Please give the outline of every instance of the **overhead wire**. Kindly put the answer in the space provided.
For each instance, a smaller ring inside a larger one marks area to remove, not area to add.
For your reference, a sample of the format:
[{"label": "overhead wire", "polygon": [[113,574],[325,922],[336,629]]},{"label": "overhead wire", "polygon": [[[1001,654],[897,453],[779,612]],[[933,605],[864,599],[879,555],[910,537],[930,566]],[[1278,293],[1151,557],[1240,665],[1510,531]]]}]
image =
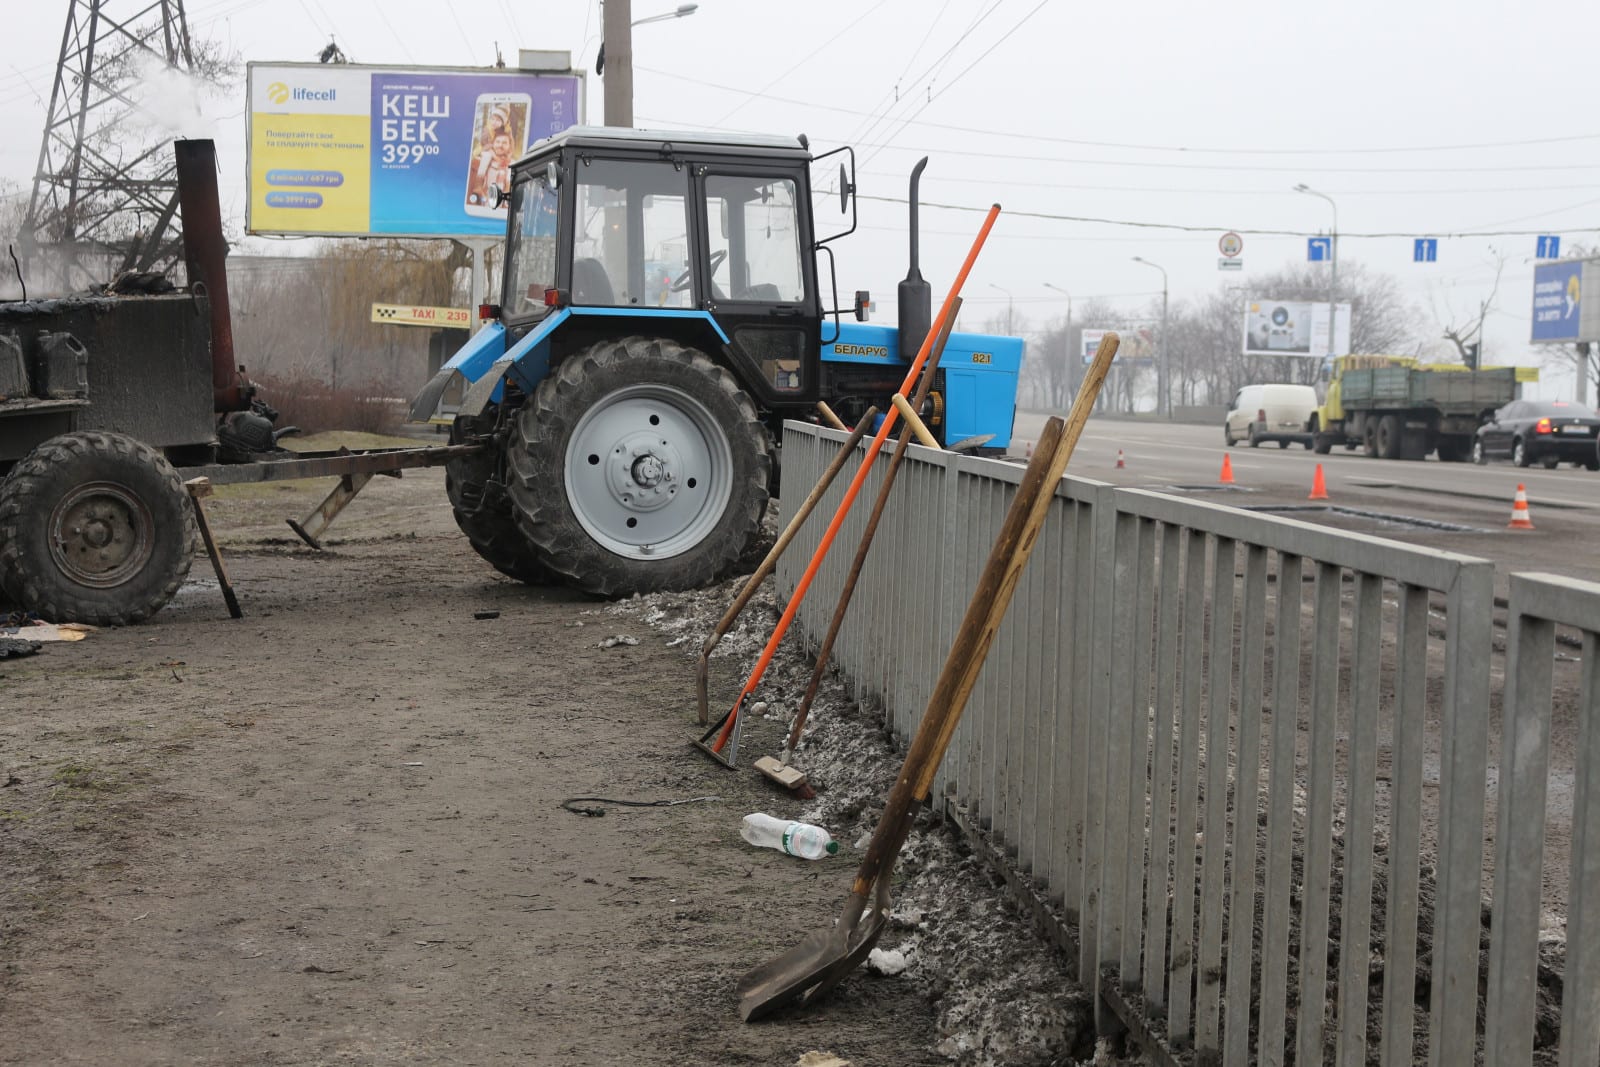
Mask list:
[{"label": "overhead wire", "polygon": [[763,88],[751,94],[718,120],[717,126],[726,121],[749,103],[764,96],[767,91],[781,82],[797,69],[833,43],[882,7],[889,0],[880,0],[816,48],[786,69]]},{"label": "overhead wire", "polygon": [[881,114],[858,126],[852,138],[859,140],[871,135],[884,120],[893,121],[889,116],[902,102],[908,111],[914,104],[915,90],[926,81],[928,94],[931,95],[932,85],[943,72],[954,54],[987,19],[1006,1],[995,0],[989,7],[980,9],[957,36],[955,42],[932,61],[926,69],[908,84],[906,94],[898,96]]},{"label": "overhead wire", "polygon": [[[1144,229],[1217,234],[1231,231],[1242,235],[1300,237],[1317,236],[1313,231],[1214,225],[1196,225],[1121,219],[1020,210],[1009,208],[1004,212],[1007,216],[1066,222],[1096,224]],[[1481,237],[1539,236],[1545,230],[1496,230],[1467,228],[1458,230],[1356,232],[1340,230],[1339,239],[1367,239],[1432,237],[1442,239]],[[986,213],[990,208],[921,200],[920,207],[971,213]],[[879,202],[901,204],[909,203],[907,198],[858,194],[858,199]],[[1587,227],[1562,227],[1565,233],[1600,233],[1600,226]]]},{"label": "overhead wire", "polygon": [[[1191,147],[1117,142],[1055,136],[1042,133],[1000,130],[989,127],[975,127],[913,118],[906,124],[975,135],[1019,139],[1039,143],[1058,143],[1081,147],[1097,147],[1130,150],[1170,152],[1186,155],[1319,155],[1420,154],[1443,151],[1458,151],[1524,147],[1600,140],[1600,133],[1443,145],[1391,147],[1368,146],[1308,149]],[[876,113],[815,101],[763,93],[763,97],[769,101],[857,117],[874,118]],[[731,93],[753,95],[751,90],[636,63],[635,70]],[[857,137],[836,138],[842,143],[855,143]]]},{"label": "overhead wire", "polygon": [[[952,0],[944,0],[937,14],[929,22],[921,40],[908,58],[905,65],[889,90],[880,96],[880,100],[887,101],[881,105],[885,115],[900,100],[900,87],[916,59],[936,28],[941,23]],[[874,104],[871,109],[871,113],[876,114],[880,105]]]}]

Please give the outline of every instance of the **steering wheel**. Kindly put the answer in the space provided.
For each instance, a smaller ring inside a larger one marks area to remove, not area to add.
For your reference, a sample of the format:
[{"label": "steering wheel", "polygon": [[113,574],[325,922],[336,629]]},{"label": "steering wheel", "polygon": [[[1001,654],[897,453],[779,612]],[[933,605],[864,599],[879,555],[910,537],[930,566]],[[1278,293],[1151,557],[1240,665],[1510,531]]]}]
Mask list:
[{"label": "steering wheel", "polygon": [[[680,292],[690,288],[692,267],[682,272],[672,283],[670,287],[670,292]],[[717,268],[727,257],[727,249],[722,249],[713,252],[707,260],[708,273],[714,274]]]}]

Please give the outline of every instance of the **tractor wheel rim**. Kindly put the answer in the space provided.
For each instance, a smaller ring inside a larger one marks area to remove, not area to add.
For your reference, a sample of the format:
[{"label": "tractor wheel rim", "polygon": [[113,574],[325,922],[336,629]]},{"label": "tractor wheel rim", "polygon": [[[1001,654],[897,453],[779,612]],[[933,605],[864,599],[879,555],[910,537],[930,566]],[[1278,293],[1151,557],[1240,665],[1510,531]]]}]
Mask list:
[{"label": "tractor wheel rim", "polygon": [[590,407],[579,420],[570,438],[565,459],[565,483],[568,502],[581,527],[607,550],[632,560],[667,559],[693,549],[718,526],[732,493],[733,454],[725,431],[702,403],[680,389],[656,384],[639,384],[614,391]]},{"label": "tractor wheel rim", "polygon": [[153,517],[147,505],[134,493],[118,483],[94,482],[74,487],[51,511],[48,528],[50,558],[62,572],[81,585],[96,588],[116,587],[132,579],[152,557],[155,545]]}]

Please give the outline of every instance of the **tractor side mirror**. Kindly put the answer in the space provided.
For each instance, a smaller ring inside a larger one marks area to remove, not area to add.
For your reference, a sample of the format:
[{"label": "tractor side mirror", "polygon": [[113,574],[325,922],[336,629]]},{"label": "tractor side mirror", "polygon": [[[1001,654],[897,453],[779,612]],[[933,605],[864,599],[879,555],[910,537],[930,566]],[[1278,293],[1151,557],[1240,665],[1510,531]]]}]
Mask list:
[{"label": "tractor side mirror", "polygon": [[560,187],[560,180],[562,175],[561,168],[558,162],[553,160],[547,163],[544,174],[546,184],[553,190]]},{"label": "tractor side mirror", "polygon": [[491,183],[490,188],[491,206],[497,209],[507,204],[511,195],[509,190],[503,188],[497,183]]},{"label": "tractor side mirror", "polygon": [[841,214],[849,212],[849,196],[851,189],[845,164],[841,162],[839,170],[840,208]]}]

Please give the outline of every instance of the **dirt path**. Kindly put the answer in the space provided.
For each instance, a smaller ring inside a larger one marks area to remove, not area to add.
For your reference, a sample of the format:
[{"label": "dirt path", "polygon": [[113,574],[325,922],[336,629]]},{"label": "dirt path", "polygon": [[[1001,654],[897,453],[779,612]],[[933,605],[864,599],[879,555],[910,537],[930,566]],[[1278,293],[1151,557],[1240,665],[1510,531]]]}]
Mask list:
[{"label": "dirt path", "polygon": [[[376,484],[340,522],[331,552],[317,555],[293,544],[281,517],[301,514],[323,487],[225,489],[212,507],[247,616],[233,623],[198,560],[190,586],[152,622],[0,665],[0,1064],[308,1063],[789,1064],[816,1048],[858,1063],[1060,1062],[1077,1035],[1056,1023],[1005,1033],[1006,1001],[971,999],[949,1011],[953,978],[930,967],[895,978],[854,975],[822,1009],[751,1027],[737,1021],[731,987],[737,976],[833,918],[860,852],[810,864],[744,845],[737,825],[749,810],[795,815],[801,808],[748,771],[728,773],[688,750],[693,697],[691,662],[658,631],[571,593],[520,588],[489,572],[452,528],[437,471]],[[949,851],[971,921],[1028,941],[969,859]],[[717,800],[583,817],[560,809],[563,798],[591,795],[650,800],[718,796]],[[1029,995],[1065,1002],[1070,988],[1058,974]],[[772,746],[780,724],[756,724],[754,745]],[[901,924],[928,942],[937,936],[915,917]],[[639,644],[598,647],[611,634],[636,636]],[[974,970],[1006,971],[973,949]]]}]

